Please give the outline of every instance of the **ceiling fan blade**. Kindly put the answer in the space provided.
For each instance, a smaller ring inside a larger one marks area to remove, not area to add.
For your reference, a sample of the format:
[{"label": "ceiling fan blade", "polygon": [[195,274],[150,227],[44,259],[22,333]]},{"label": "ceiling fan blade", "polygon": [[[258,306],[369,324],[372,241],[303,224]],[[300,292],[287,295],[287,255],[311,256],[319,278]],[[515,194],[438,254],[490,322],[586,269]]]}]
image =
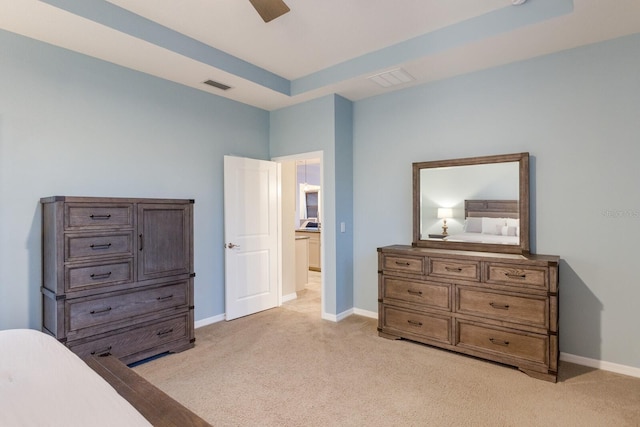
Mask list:
[{"label": "ceiling fan blade", "polygon": [[268,22],[290,11],[289,7],[281,0],[249,0],[253,6],[265,22]]}]

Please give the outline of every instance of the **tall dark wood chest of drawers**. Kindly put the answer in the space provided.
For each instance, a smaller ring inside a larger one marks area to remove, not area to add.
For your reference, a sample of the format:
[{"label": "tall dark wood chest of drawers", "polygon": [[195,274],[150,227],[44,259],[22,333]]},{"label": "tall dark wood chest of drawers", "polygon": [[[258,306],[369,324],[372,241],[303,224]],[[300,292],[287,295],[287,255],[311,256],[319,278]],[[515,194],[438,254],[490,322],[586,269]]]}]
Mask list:
[{"label": "tall dark wood chest of drawers", "polygon": [[193,200],[78,197],[55,196],[42,199],[43,330],[53,335],[81,357],[105,354],[113,354],[125,363],[132,363],[161,353],[182,351],[194,346],[193,287]]},{"label": "tall dark wood chest of drawers", "polygon": [[557,378],[558,350],[558,257],[541,255],[523,255],[432,249],[397,245],[378,248],[379,306],[379,335],[388,338],[404,338],[462,353],[514,366],[533,377],[555,382]]}]

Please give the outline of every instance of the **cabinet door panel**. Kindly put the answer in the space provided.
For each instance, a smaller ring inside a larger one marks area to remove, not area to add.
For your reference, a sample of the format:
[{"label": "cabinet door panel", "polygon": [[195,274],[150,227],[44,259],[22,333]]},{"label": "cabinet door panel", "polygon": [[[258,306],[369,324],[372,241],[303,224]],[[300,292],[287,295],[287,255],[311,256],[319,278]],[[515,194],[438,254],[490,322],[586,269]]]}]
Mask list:
[{"label": "cabinet door panel", "polygon": [[191,222],[190,217],[191,205],[151,204],[138,204],[138,223],[139,227],[138,244],[139,259],[138,264],[138,280],[143,280],[191,273],[192,268],[190,258],[191,243],[190,238]]}]

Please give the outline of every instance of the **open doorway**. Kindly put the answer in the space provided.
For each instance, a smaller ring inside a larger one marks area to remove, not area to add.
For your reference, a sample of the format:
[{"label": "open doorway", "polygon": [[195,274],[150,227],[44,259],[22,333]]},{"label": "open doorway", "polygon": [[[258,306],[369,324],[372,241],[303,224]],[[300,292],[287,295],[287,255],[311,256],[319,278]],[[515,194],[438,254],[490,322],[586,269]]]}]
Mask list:
[{"label": "open doorway", "polygon": [[297,311],[315,313],[321,317],[324,311],[324,275],[322,267],[324,255],[322,221],[323,216],[322,167],[322,152],[313,152],[272,159],[281,165],[281,225],[282,293],[281,300],[284,305]]}]

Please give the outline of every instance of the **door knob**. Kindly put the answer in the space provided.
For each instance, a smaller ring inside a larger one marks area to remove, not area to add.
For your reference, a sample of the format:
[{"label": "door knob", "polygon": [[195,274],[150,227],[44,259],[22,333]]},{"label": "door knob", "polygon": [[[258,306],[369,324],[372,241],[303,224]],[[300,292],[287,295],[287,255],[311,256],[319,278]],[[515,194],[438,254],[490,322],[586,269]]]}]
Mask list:
[{"label": "door knob", "polygon": [[236,245],[232,243],[228,243],[230,244],[225,244],[225,247],[231,249],[235,248],[233,247],[238,247],[239,249],[240,245]]}]

